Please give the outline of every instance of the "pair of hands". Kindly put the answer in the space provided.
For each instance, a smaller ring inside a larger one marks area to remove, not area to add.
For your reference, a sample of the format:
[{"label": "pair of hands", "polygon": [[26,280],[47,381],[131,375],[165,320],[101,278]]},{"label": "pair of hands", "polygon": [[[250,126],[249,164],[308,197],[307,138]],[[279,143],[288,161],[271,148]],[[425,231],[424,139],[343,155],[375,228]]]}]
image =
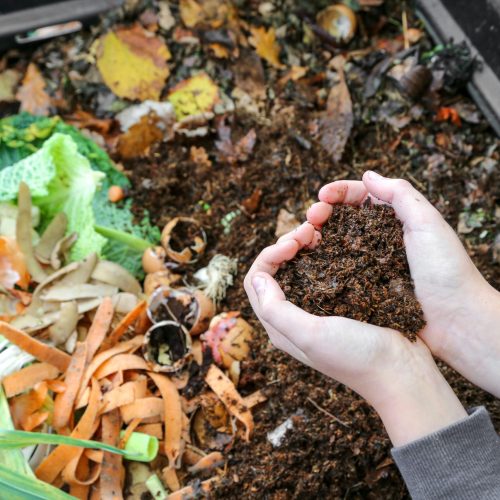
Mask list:
[{"label": "pair of hands", "polygon": [[[254,263],[245,279],[245,288],[253,308],[274,345],[304,363],[349,386],[372,404],[381,417],[395,446],[403,445],[466,417],[466,412],[437,368],[432,355],[439,357],[477,385],[500,397],[500,294],[485,281],[468,256],[456,234],[432,205],[406,181],[386,178],[372,172],[366,172],[362,181],[337,181],[323,187],[319,194],[320,202],[313,205],[307,213],[308,222],[279,239],[277,243],[263,250]],[[332,213],[332,204],[341,203],[356,205],[363,203],[368,196],[377,202],[390,204],[403,224],[406,251],[416,295],[422,306],[427,324],[413,344],[396,331],[340,317],[319,317],[309,314],[287,301],[273,277],[282,263],[293,258],[304,246],[313,248],[322,240],[319,230]]]}]

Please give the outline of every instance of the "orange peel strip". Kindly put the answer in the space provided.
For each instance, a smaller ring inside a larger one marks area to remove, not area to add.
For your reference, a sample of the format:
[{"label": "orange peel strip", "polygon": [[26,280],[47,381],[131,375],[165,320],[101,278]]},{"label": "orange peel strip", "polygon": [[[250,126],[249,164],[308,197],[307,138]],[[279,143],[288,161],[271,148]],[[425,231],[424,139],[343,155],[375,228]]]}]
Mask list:
[{"label": "orange peel strip", "polygon": [[66,390],[56,396],[54,404],[54,413],[52,423],[54,428],[58,429],[67,425],[70,420],[76,398],[83,377],[88,351],[88,346],[86,342],[77,342],[75,350],[72,356],[71,362],[65,375]]},{"label": "orange peel strip", "polygon": [[202,492],[206,494],[210,492],[214,484],[220,480],[218,476],[206,480],[200,483],[198,487],[187,486],[175,492],[168,495],[167,500],[183,500],[187,498],[194,498],[197,493],[202,493]]},{"label": "orange peel strip", "polygon": [[79,392],[77,397],[77,401],[80,401],[86,388],[92,376],[101,365],[114,356],[126,352],[130,352],[134,351],[142,345],[144,338],[143,336],[138,336],[126,342],[123,342],[108,350],[100,353],[95,356],[86,369]]},{"label": "orange peel strip", "polygon": [[246,429],[245,438],[248,442],[254,427],[253,417],[249,409],[235,387],[232,381],[216,366],[212,364],[207,373],[205,379],[206,382],[228,409],[229,413],[242,422]]},{"label": "orange peel strip", "polygon": [[54,366],[61,372],[65,372],[70,364],[71,356],[56,348],[48,345],[39,341],[20,330],[0,320],[0,334],[4,336],[8,341],[16,345],[21,349],[30,354],[40,361],[45,362]]},{"label": "orange peel strip", "polygon": [[[45,458],[37,468],[35,472],[36,476],[41,480],[52,484],[65,467],[78,453],[81,448],[67,445],[59,445]],[[89,403],[83,415],[69,436],[82,439],[90,439],[95,431],[95,427],[101,402],[101,393],[99,383],[94,379],[92,379],[92,388]]]},{"label": "orange peel strip", "polygon": [[99,368],[95,373],[95,377],[100,380],[101,379],[119,371],[130,370],[147,370],[149,367],[145,360],[141,357],[133,354],[119,354],[110,359],[99,367]]},{"label": "orange peel strip", "polygon": [[184,446],[182,438],[183,422],[183,415],[180,397],[177,389],[174,383],[168,378],[162,375],[151,372],[147,372],[157,386],[160,391],[163,400],[164,408],[165,437],[164,444],[165,453],[169,461],[169,467],[175,468],[177,462],[182,455]]},{"label": "orange peel strip", "polygon": [[165,404],[161,397],[148,397],[146,398],[138,399],[132,403],[121,407],[120,410],[123,421],[127,424],[136,418],[145,419],[153,417],[162,417],[164,414]]},{"label": "orange peel strip", "polygon": [[107,350],[115,345],[127,331],[137,320],[143,313],[147,307],[147,302],[143,300],[138,303],[129,313],[125,315],[111,333],[104,341],[101,347],[101,351]]},{"label": "orange peel strip", "polygon": [[44,362],[30,365],[12,374],[5,377],[2,382],[7,399],[24,392],[29,389],[33,388],[37,383],[48,380],[54,379],[59,375],[60,371],[53,365]]},{"label": "orange peel strip", "polygon": [[[104,452],[103,456],[101,476],[100,477],[100,493],[102,499],[116,500],[123,499],[122,490],[122,478],[124,478],[124,472],[122,456],[109,452]],[[107,444],[118,446],[120,437],[120,431],[122,423],[119,410],[116,409],[102,416],[102,441]]]},{"label": "orange peel strip", "polygon": [[87,349],[87,362],[89,362],[93,359],[95,354],[103,342],[110,327],[114,313],[113,303],[111,297],[105,297],[96,312],[94,319],[86,337]]}]

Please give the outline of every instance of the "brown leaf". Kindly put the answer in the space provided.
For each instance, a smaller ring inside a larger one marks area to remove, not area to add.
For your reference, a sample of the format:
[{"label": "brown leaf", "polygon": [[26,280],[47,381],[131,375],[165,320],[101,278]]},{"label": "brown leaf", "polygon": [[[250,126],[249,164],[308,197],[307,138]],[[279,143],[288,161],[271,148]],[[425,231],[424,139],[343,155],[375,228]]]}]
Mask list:
[{"label": "brown leaf", "polygon": [[259,206],[262,197],[263,191],[260,189],[256,189],[249,197],[242,201],[242,205],[248,214],[252,214],[256,212]]},{"label": "brown leaf", "polygon": [[127,132],[121,135],[118,141],[118,151],[121,157],[126,159],[138,157],[146,153],[151,145],[162,140],[164,136],[164,132],[157,126],[159,120],[156,115],[152,114],[141,117],[139,122],[128,129]]},{"label": "brown leaf", "polygon": [[250,30],[252,34],[252,39],[249,41],[255,46],[257,54],[268,62],[273,66],[279,69],[286,67],[279,60],[280,47],[276,40],[276,32],[272,27],[267,30],[263,27],[251,27]]},{"label": "brown leaf", "polygon": [[327,102],[327,109],[322,114],[319,120],[319,133],[321,145],[331,156],[334,161],[338,162],[341,158],[353,125],[353,120],[352,103],[349,91],[346,82],[343,67],[345,60],[342,56],[336,56],[332,62],[332,66],[337,70],[340,81],[330,91]]},{"label": "brown leaf", "polygon": [[218,135],[220,140],[215,142],[215,144],[220,153],[220,159],[230,164],[234,164],[238,162],[243,162],[247,160],[253,150],[256,140],[256,134],[255,129],[252,129],[234,145],[231,139],[231,131],[230,127],[226,125],[224,120],[221,120],[217,126]]},{"label": "brown leaf", "polygon": [[72,115],[65,117],[65,121],[70,124],[81,129],[88,129],[93,130],[103,135],[108,134],[111,127],[113,123],[113,119],[101,119],[97,118],[91,114],[81,109],[77,109]]},{"label": "brown leaf", "polygon": [[205,148],[201,147],[191,146],[190,151],[190,159],[195,163],[200,166],[209,168],[213,165],[209,158]]},{"label": "brown leaf", "polygon": [[40,72],[35,64],[30,63],[25,74],[22,84],[17,93],[16,98],[21,104],[20,111],[25,111],[37,115],[48,116],[50,104],[50,97],[45,90],[45,82]]}]

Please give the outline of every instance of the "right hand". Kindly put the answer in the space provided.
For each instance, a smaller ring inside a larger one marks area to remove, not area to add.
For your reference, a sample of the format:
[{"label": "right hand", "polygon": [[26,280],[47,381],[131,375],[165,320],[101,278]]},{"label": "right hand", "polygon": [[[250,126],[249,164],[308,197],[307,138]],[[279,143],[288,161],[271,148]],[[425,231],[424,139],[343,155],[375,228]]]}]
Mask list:
[{"label": "right hand", "polygon": [[405,246],[416,295],[422,306],[427,324],[419,335],[429,347],[433,353],[474,383],[500,398],[500,294],[488,284],[471,261],[455,232],[426,198],[405,180],[385,178],[373,172],[365,172],[362,181],[337,181],[323,187],[319,194],[320,202],[313,205],[308,211],[307,220],[319,229],[332,214],[332,204],[343,203],[358,205],[369,197],[375,201],[387,203],[393,207],[397,216],[403,223]]}]

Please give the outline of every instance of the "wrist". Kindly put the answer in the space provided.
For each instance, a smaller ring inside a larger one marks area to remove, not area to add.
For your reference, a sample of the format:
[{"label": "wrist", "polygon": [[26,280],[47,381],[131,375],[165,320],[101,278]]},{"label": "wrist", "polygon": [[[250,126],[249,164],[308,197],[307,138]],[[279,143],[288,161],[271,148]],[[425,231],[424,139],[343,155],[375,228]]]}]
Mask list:
[{"label": "wrist", "polygon": [[500,387],[498,383],[500,376],[500,293],[492,287],[483,279],[482,282],[477,284],[469,296],[468,302],[464,309],[462,320],[451,325],[447,336],[448,340],[436,354],[470,381],[500,398]]},{"label": "wrist", "polygon": [[417,365],[408,372],[391,377],[384,386],[388,388],[384,395],[371,403],[381,418],[394,446],[402,446],[448,426],[466,417],[467,413],[451,388],[429,355],[429,360],[417,360]]}]

